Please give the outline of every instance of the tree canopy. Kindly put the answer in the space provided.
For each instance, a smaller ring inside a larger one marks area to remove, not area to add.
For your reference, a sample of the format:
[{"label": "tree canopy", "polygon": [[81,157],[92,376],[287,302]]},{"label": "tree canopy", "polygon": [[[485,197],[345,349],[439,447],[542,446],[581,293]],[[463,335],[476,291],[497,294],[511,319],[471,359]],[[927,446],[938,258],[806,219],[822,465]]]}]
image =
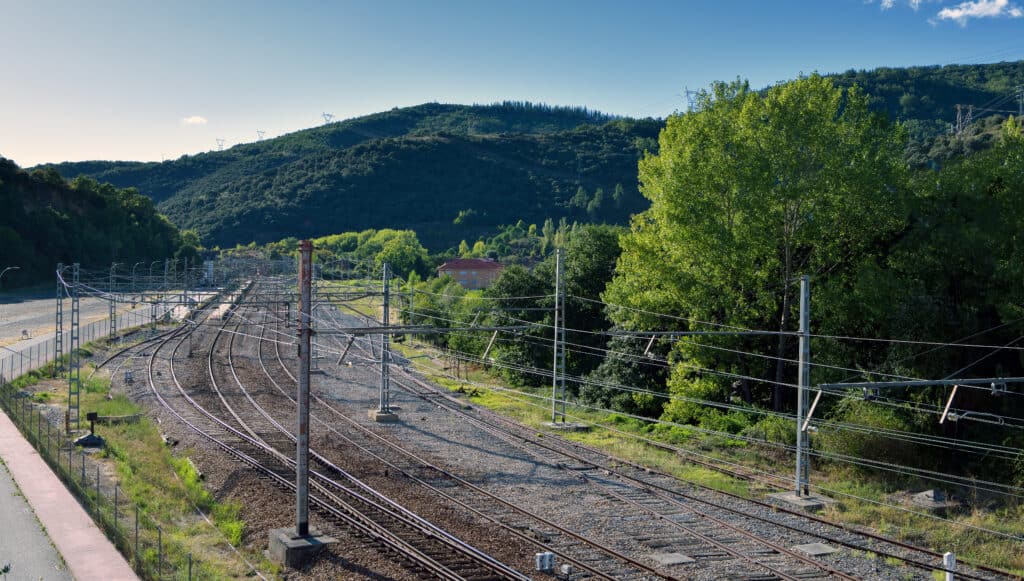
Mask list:
[{"label": "tree canopy", "polygon": [[67,182],[53,169],[24,171],[11,161],[0,157],[0,206],[5,210],[0,217],[0,268],[15,265],[21,268],[4,276],[4,286],[51,280],[57,262],[78,262],[87,268],[109,266],[113,261],[128,264],[141,260],[175,257],[195,258],[200,243],[194,233],[184,236],[163,216],[157,212],[151,199],[140,194],[133,188],[121,189],[83,177]]},{"label": "tree canopy", "polygon": [[[605,294],[607,301],[646,311],[680,313],[682,324],[653,319],[639,310],[613,310],[616,323],[634,329],[674,326],[699,329],[701,320],[741,328],[792,330],[796,276],[801,273],[831,273],[856,263],[877,244],[905,225],[903,197],[906,175],[902,161],[904,135],[900,127],[869,111],[867,98],[858,90],[836,88],[830,79],[814,75],[756,93],[743,82],[719,83],[702,95],[699,111],[671,117],[659,139],[659,154],[647,154],[640,164],[641,191],[651,202],[651,208],[633,219],[631,231],[625,238],[616,273]],[[722,356],[679,347],[679,355],[700,369]],[[723,346],[750,345],[750,338],[722,338]],[[777,408],[787,399],[788,393],[774,388],[771,398]],[[775,350],[780,358],[791,354],[784,335]],[[780,384],[790,375],[781,363],[772,374]],[[748,376],[752,369],[735,370]]]}]

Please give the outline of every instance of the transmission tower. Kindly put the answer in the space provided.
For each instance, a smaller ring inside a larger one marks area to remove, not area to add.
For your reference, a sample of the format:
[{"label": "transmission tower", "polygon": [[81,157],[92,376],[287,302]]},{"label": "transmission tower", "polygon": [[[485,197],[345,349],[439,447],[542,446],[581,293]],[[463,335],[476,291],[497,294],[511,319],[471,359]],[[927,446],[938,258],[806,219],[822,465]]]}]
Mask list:
[{"label": "transmission tower", "polygon": [[218,151],[222,151],[226,140],[222,138],[217,138],[216,141],[218,149]]},{"label": "transmission tower", "polygon": [[265,131],[261,130],[257,130],[256,132],[258,137],[258,141],[263,139],[265,134]]},{"label": "transmission tower", "polygon": [[[956,110],[957,114],[956,118],[955,133],[957,137],[961,137],[963,132],[973,121],[974,107],[973,105],[966,105],[956,104]],[[963,111],[966,106],[966,113]]]},{"label": "transmission tower", "polygon": [[687,112],[694,112],[697,108],[697,100],[699,92],[694,90],[690,90],[684,86],[684,96],[686,100],[687,104]]},{"label": "transmission tower", "polygon": [[324,119],[325,124],[327,124],[331,122],[335,115],[328,113],[325,112],[321,114]]}]

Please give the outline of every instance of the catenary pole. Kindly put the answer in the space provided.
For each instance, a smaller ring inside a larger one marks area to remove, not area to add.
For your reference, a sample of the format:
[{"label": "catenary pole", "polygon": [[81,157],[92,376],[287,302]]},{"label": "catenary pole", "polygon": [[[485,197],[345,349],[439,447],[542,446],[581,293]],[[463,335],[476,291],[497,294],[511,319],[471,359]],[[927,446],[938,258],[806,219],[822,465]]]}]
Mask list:
[{"label": "catenary pole", "polygon": [[803,275],[800,280],[800,320],[799,343],[798,380],[798,393],[796,427],[796,496],[809,495],[809,434],[803,430],[803,419],[808,413],[808,390],[810,382],[810,331],[809,327],[810,313],[810,284],[808,275]]},{"label": "catenary pole", "polygon": [[383,285],[383,307],[382,324],[384,331],[381,335],[381,364],[379,410],[381,414],[391,414],[390,403],[389,367],[390,359],[390,347],[389,342],[390,336],[388,332],[389,322],[389,277],[390,273],[388,264],[384,262],[382,275]]},{"label": "catenary pole", "polygon": [[297,397],[298,409],[296,446],[297,446],[296,488],[297,492],[296,536],[307,536],[309,532],[308,511],[308,492],[309,479],[308,468],[309,446],[310,352],[311,334],[311,269],[312,243],[308,240],[303,240],[300,244],[299,280],[300,292],[298,331],[299,354],[298,391]]},{"label": "catenary pole", "polygon": [[563,278],[563,258],[562,249],[558,248],[556,253],[555,291],[554,296],[555,301],[553,317],[553,351],[552,374],[552,414],[551,419],[552,423],[557,422],[559,416],[565,422],[565,392],[564,375],[565,361],[564,344],[565,336]]}]

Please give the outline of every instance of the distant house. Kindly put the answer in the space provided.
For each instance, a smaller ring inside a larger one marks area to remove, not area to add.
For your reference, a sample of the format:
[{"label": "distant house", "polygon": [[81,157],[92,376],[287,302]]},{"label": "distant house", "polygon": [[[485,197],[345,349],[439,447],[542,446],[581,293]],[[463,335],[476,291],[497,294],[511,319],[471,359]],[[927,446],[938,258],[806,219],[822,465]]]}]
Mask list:
[{"label": "distant house", "polygon": [[449,275],[463,287],[467,289],[480,289],[489,287],[499,276],[504,266],[494,260],[486,259],[459,258],[446,262],[437,269],[439,276]]}]

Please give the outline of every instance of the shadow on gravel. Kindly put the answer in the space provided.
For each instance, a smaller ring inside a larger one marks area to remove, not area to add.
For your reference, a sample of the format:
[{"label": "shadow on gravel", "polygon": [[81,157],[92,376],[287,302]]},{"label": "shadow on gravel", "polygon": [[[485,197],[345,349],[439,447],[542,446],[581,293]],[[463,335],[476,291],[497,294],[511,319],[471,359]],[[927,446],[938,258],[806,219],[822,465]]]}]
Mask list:
[{"label": "shadow on gravel", "polygon": [[397,578],[392,576],[384,575],[372,570],[354,563],[328,549],[328,550],[319,557],[319,560],[329,563],[339,570],[344,571],[360,578],[376,580],[392,580]]},{"label": "shadow on gravel", "polygon": [[[507,460],[522,462],[530,464],[531,468],[527,474],[506,474],[510,478],[527,480],[532,483],[546,483],[553,486],[564,485],[568,482],[577,482],[572,477],[560,478],[542,477],[537,474],[541,466],[555,467],[547,463],[533,458],[525,454],[519,455],[498,452],[493,449],[480,446],[463,441],[453,440],[432,432],[428,432],[417,427],[412,422],[404,421],[400,424],[409,430],[417,432],[425,437],[434,438],[441,441],[473,450],[483,455],[501,458]],[[491,472],[488,477],[500,477],[503,473]],[[436,452],[433,456],[439,456]]]}]

